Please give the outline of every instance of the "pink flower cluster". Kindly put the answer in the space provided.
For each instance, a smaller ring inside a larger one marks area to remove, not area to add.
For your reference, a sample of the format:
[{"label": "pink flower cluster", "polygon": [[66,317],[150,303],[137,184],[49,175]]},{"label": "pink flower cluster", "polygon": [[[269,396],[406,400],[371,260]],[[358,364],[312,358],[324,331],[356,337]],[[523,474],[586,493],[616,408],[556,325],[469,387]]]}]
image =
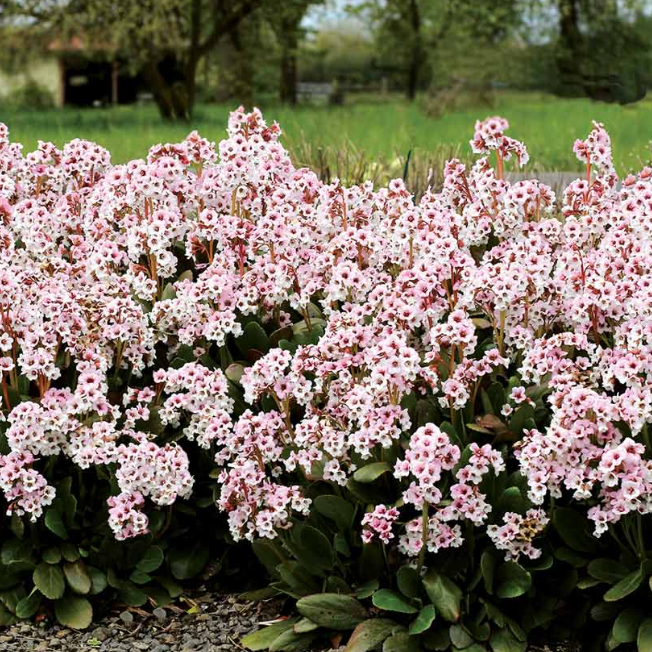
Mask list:
[{"label": "pink flower cluster", "polygon": [[[545,498],[562,494],[596,503],[589,512],[598,534],[630,512],[652,511],[652,470],[648,430],[652,417],[652,170],[648,168],[617,183],[608,136],[600,124],[573,148],[588,170],[559,196],[538,180],[507,182],[503,168],[513,155],[521,166],[529,159],[523,144],[505,135],[508,123],[497,116],[477,123],[471,148],[482,156],[472,167],[450,160],[441,190],[429,189],[417,203],[398,179],[381,188],[324,183],[310,170],[295,168],[281,143],[278,125],[267,125],[259,111],[232,113],[226,138],[216,146],[192,132],[182,143],[153,146],[146,159],[111,166],[108,151],[79,139],[60,149],[48,142],[25,155],[0,124],[0,374],[5,435],[10,452],[0,457],[0,486],[10,510],[38,518],[55,495],[41,471],[47,458],[59,456],[82,468],[106,467],[120,490],[109,502],[109,522],[120,539],[146,532],[148,504],[167,505],[191,495],[193,483],[186,449],[193,444],[211,453],[218,468],[219,502],[235,538],[273,537],[311,509],[305,484],[323,480],[343,487],[360,467],[383,458],[397,460],[390,472],[403,484],[401,505],[379,505],[363,519],[364,539],[398,540],[399,549],[409,556],[462,544],[462,521],[488,530],[496,545],[510,556],[537,556],[531,540],[546,525]],[[492,416],[494,423],[532,406],[548,410],[548,426],[529,429],[513,449],[536,509],[487,527],[491,506],[480,487],[484,478],[505,471],[503,455],[482,429],[450,436],[436,424],[458,422],[461,410],[485,414],[487,385],[505,374],[511,378],[507,401]],[[265,330],[266,336],[238,355],[253,323]],[[428,419],[413,424],[409,405],[415,402]],[[243,372],[231,375],[233,354]]]},{"label": "pink flower cluster", "polygon": [[541,556],[541,551],[532,545],[532,540],[544,530],[549,521],[544,510],[538,509],[529,509],[524,516],[514,512],[507,512],[503,518],[504,524],[499,526],[494,524],[488,526],[487,531],[489,536],[499,550],[504,550],[507,559],[518,560],[521,553],[531,559],[535,559]]}]

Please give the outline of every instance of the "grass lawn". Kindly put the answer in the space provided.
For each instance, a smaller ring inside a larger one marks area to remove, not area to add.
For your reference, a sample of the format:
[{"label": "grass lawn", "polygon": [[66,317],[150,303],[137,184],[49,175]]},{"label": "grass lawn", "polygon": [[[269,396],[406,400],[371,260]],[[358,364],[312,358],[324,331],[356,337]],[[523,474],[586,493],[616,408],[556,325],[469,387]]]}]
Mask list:
[{"label": "grass lawn", "polygon": [[[630,106],[595,103],[585,99],[562,99],[538,93],[506,93],[499,94],[495,108],[483,106],[461,110],[437,119],[427,117],[419,103],[412,105],[396,100],[385,102],[360,102],[340,107],[320,107],[304,106],[293,109],[276,105],[261,106],[267,119],[279,122],[285,134],[285,144],[291,149],[299,149],[303,143],[340,148],[350,143],[371,157],[387,160],[411,149],[427,151],[446,146],[467,148],[475,120],[496,113],[507,117],[511,125],[510,135],[525,141],[530,151],[532,168],[565,170],[581,168],[571,152],[574,140],[587,134],[594,119],[603,122],[611,135],[617,168],[622,173],[637,169],[650,160],[650,142],[652,138],[652,97]],[[52,141],[59,145],[75,137],[93,140],[110,149],[114,163],[145,156],[150,144],[180,140],[193,128],[209,139],[218,140],[223,136],[230,105],[201,105],[197,110],[192,124],[169,124],[160,120],[155,106],[132,106],[113,109],[56,110],[36,112],[0,109],[0,120],[9,126],[11,140],[24,143],[27,150],[33,149],[39,139]]]}]

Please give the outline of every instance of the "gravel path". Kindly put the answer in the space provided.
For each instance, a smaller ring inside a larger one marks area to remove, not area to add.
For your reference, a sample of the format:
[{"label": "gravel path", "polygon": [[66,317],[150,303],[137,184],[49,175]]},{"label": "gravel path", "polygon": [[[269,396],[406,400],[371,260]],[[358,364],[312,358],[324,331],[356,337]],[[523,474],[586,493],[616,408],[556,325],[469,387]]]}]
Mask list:
[{"label": "gravel path", "polygon": [[[38,623],[20,622],[0,632],[0,652],[126,652],[247,652],[238,642],[241,637],[259,628],[259,623],[278,618],[282,602],[275,599],[264,603],[241,602],[235,597],[199,589],[179,601],[183,607],[172,605],[164,609],[130,609],[126,611],[115,610],[96,622],[87,630],[79,632],[57,625],[46,619]],[[527,652],[582,652],[576,643],[550,646],[531,646]]]},{"label": "gravel path", "polygon": [[116,610],[95,623],[87,630],[81,632],[65,628],[46,620],[39,623],[21,622],[0,631],[0,652],[91,652],[95,650],[102,652],[235,652],[243,649],[237,642],[242,636],[257,629],[260,621],[276,618],[279,604],[272,602],[261,605],[239,602],[236,597],[198,591],[190,594],[182,606],[169,606],[165,609],[131,609],[122,612]]}]

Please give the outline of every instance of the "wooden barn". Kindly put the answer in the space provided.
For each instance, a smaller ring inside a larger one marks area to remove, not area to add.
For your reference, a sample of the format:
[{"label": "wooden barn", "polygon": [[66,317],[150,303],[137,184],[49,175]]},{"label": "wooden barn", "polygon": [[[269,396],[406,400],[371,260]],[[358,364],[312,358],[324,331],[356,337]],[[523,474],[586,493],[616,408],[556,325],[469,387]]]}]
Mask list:
[{"label": "wooden barn", "polygon": [[142,78],[129,69],[127,64],[114,54],[111,48],[103,44],[90,44],[80,37],[74,37],[64,41],[56,39],[49,43],[41,54],[29,59],[28,63],[17,70],[6,71],[0,70],[0,101],[21,87],[31,83],[49,92],[57,106],[103,106],[132,103],[147,95],[147,90]]}]

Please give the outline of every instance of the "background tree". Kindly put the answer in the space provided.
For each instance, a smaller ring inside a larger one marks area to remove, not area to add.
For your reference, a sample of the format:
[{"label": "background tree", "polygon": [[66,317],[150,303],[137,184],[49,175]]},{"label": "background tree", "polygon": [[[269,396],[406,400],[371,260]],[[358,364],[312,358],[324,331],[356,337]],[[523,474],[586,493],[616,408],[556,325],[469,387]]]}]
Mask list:
[{"label": "background tree", "polygon": [[309,8],[313,5],[320,4],[324,0],[283,0],[283,2],[269,4],[266,8],[265,15],[275,34],[280,50],[280,61],[279,98],[284,104],[295,105],[297,101],[298,61],[299,44],[304,33],[301,24]]},{"label": "background tree", "polygon": [[224,36],[234,34],[241,22],[266,2],[274,4],[273,0],[140,0],[136,2],[129,0],[71,0],[62,4],[46,0],[7,0],[0,13],[4,22],[28,22],[46,26],[64,38],[73,36],[104,43],[130,62],[131,66],[142,73],[150,87],[162,116],[167,119],[190,119],[195,102],[197,69],[200,63],[217,45]]},{"label": "background tree", "polygon": [[433,80],[429,78],[433,63],[437,66],[437,59],[441,55],[450,74],[450,57],[446,53],[454,51],[458,59],[468,59],[476,54],[473,64],[477,70],[486,68],[487,61],[478,55],[478,48],[482,45],[493,46],[507,35],[518,20],[520,15],[517,9],[518,0],[429,0],[368,0],[350,5],[351,11],[366,19],[375,36],[376,44],[382,66],[401,75],[407,100],[414,100],[419,89],[427,87]]}]

